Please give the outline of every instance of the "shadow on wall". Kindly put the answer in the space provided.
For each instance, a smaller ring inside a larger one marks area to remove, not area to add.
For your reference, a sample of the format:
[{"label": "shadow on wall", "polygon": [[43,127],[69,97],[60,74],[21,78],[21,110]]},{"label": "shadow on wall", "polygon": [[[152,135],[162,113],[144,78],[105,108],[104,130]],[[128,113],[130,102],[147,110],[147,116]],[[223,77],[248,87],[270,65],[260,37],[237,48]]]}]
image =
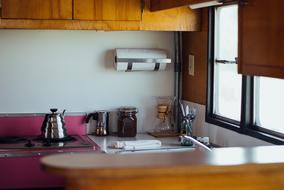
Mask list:
[{"label": "shadow on wall", "polygon": [[104,66],[107,70],[111,69],[113,70],[114,68],[113,63],[114,65],[115,57],[115,50],[113,49],[111,50],[107,50],[105,54],[105,57],[104,64],[105,62]]},{"label": "shadow on wall", "polygon": [[[141,132],[150,132],[154,131],[154,125],[156,117],[156,97],[152,96],[154,97],[143,97],[142,96],[141,101],[144,105],[148,105],[148,106],[144,108],[143,112],[137,113],[140,114],[144,117],[142,118],[150,118],[153,120],[148,123],[150,123],[148,127],[145,123],[147,122],[142,121],[143,128]],[[150,104],[149,102],[150,100]]]}]

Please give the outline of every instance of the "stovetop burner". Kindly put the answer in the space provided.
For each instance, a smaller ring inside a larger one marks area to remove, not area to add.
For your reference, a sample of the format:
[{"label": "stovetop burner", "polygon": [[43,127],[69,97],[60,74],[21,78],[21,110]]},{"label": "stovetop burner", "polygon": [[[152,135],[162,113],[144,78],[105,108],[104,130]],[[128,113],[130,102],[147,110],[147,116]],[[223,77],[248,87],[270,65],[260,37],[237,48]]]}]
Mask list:
[{"label": "stovetop burner", "polygon": [[0,137],[0,144],[7,144],[18,143],[22,143],[27,141],[27,139],[23,137],[11,136],[2,136],[4,137]]},{"label": "stovetop burner", "polygon": [[72,135],[62,139],[46,139],[39,137],[41,136],[33,137],[4,137],[0,137],[0,149],[49,149],[76,148],[82,148],[93,147],[93,145],[88,138],[89,137],[84,136]]},{"label": "stovetop burner", "polygon": [[[0,143],[0,158],[5,157],[23,157],[38,156],[42,156],[57,153],[69,153],[84,152],[88,152],[97,150],[97,145],[87,136],[72,135],[65,139],[62,139],[66,142],[46,142],[39,138],[39,136],[10,137],[6,138],[0,136],[1,141],[6,143]],[[7,143],[6,139],[12,139],[12,143]]]}]

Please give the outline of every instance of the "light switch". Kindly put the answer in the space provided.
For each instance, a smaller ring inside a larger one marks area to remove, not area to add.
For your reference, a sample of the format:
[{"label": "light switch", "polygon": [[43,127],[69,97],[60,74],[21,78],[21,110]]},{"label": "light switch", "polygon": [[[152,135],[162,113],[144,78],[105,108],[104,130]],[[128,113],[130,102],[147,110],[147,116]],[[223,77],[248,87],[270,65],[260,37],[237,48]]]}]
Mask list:
[{"label": "light switch", "polygon": [[188,74],[192,76],[194,76],[194,55],[189,54],[188,70]]}]

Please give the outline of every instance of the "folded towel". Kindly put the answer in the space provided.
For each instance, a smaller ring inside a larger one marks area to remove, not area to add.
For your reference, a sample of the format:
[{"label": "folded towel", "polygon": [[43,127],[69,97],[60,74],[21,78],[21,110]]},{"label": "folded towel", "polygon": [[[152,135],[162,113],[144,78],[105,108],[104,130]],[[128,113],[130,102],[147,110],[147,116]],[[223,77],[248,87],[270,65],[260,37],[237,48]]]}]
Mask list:
[{"label": "folded towel", "polygon": [[142,150],[151,149],[160,148],[162,144],[161,145],[161,141],[157,140],[137,140],[135,141],[118,141],[112,142],[111,147],[114,148],[126,150]]}]

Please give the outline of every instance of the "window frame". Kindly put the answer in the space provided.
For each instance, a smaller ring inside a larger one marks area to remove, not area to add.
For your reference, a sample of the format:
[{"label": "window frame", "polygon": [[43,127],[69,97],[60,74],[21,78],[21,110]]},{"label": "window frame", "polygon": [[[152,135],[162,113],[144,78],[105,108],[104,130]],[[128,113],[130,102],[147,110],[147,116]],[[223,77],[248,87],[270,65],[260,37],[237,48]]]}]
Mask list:
[{"label": "window frame", "polygon": [[[240,122],[214,114],[213,110],[214,106],[214,80],[215,44],[215,7],[211,7],[207,10],[209,11],[208,24],[208,60],[207,83],[207,92],[205,122],[216,125],[226,129],[232,130],[238,133],[246,135],[253,137],[275,144],[284,144],[284,134],[280,133],[258,126],[254,122],[254,76],[246,76],[242,75],[241,103],[241,115]],[[228,6],[226,5],[220,5],[223,6]]]}]

